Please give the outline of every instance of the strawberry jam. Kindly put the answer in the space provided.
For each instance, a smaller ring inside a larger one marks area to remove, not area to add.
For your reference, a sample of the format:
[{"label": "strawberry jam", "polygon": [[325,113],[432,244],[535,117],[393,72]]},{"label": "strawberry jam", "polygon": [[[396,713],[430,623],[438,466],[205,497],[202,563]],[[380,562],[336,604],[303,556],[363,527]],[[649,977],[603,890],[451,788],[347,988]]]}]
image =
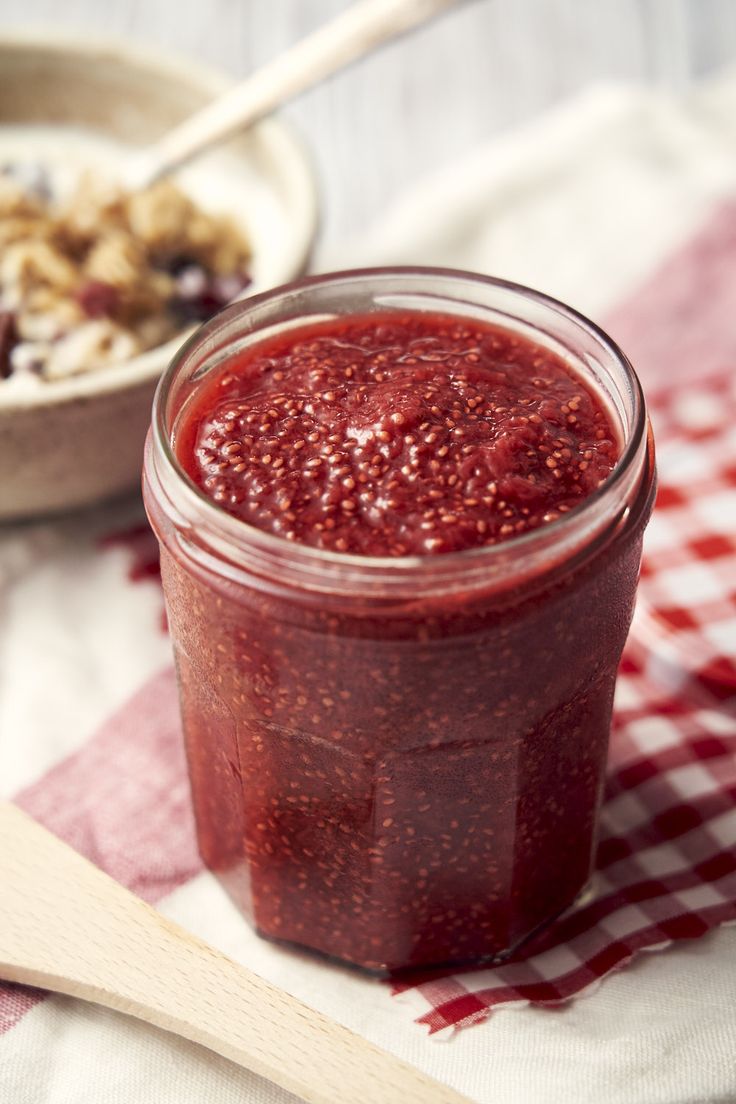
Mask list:
[{"label": "strawberry jam", "polygon": [[[144,484],[149,513],[162,545],[162,569],[174,645],[200,850],[261,934],[377,971],[497,958],[571,903],[590,877],[616,670],[631,616],[643,529],[651,504],[653,473],[638,385],[623,361],[623,415],[603,399],[582,358],[564,358],[547,334],[438,310],[397,309],[355,313],[332,304],[334,318],[276,327],[253,339],[247,303],[224,314],[170,371],[158,401],[160,437],[149,440]],[[610,361],[621,354],[596,333]],[[312,281],[330,294],[330,279]]]},{"label": "strawberry jam", "polygon": [[552,352],[503,330],[447,316],[416,313],[351,317],[273,338],[230,362],[198,395],[177,433],[177,451],[183,467],[208,496],[236,517],[269,532],[322,549],[376,556],[420,555],[468,549],[505,540],[556,519],[592,492],[609,474],[617,458],[616,436],[600,405]]}]

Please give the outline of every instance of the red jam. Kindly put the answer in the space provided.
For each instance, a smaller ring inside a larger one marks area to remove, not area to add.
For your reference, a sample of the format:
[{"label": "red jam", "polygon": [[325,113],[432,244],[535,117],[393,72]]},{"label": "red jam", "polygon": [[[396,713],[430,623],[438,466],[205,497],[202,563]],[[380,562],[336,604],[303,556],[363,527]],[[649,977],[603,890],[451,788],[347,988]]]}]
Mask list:
[{"label": "red jam", "polygon": [[177,433],[177,454],[188,475],[224,510],[260,529],[322,549],[376,556],[421,555],[479,547],[515,536],[560,517],[593,491],[610,472],[617,458],[615,436],[600,405],[552,352],[506,331],[451,316],[396,313],[351,317],[280,335],[233,359],[198,395]]},{"label": "red jam", "polygon": [[397,595],[379,590],[348,595],[293,572],[288,561],[299,545],[368,557],[421,555],[422,570],[443,563],[443,553],[500,544],[512,551],[517,535],[544,528],[595,492],[617,461],[618,442],[601,402],[554,353],[517,334],[455,316],[405,311],[356,316],[286,330],[228,358],[199,382],[173,427],[177,460],[206,496],[246,525],[284,538],[275,569],[199,553],[197,529],[179,529],[147,458],[146,504],[162,544],[162,568],[175,653],[200,850],[260,933],[376,971],[487,959],[506,953],[572,901],[590,877],[617,665],[631,618],[643,531],[651,497],[651,475],[626,518],[580,551],[500,586],[484,582]]}]

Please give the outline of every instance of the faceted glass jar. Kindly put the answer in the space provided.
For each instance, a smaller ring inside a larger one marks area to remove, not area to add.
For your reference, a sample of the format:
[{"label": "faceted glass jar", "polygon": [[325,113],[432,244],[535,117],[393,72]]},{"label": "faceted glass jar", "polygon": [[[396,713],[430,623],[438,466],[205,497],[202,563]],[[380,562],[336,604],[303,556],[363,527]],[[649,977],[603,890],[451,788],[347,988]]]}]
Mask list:
[{"label": "faceted glass jar", "polygon": [[[590,879],[606,760],[616,671],[632,615],[643,533],[654,495],[654,457],[641,390],[629,362],[604,333],[572,310],[534,291],[492,279],[444,270],[388,269],[311,278],[231,307],[205,325],[182,350],[160,383],[145,457],[144,490],[148,514],[161,545],[163,581],[177,667],[184,732],[201,855],[260,934],[378,972],[500,958],[572,903]],[[180,412],[208,374],[234,353],[287,327],[349,314],[392,309],[454,313],[509,328],[553,350],[601,398],[621,441],[621,458],[606,482],[580,506],[541,528],[493,547],[422,557],[376,558],[321,551],[262,532],[222,511],[189,481],[175,458],[172,442]]]}]

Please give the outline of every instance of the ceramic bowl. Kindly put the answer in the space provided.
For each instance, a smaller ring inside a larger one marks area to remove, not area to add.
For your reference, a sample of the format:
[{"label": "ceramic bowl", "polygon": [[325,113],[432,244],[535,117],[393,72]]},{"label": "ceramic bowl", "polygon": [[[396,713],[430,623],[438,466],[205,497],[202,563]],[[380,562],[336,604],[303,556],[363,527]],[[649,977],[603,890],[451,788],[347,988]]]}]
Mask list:
[{"label": "ceramic bowl", "polygon": [[[0,386],[0,519],[9,520],[89,505],[128,491],[139,482],[144,438],[149,423],[152,398],[160,374],[188,333],[119,365],[24,389]],[[76,126],[131,145],[148,144],[227,87],[228,79],[187,59],[167,57],[130,44],[13,35],[0,38],[0,127],[32,124]],[[291,280],[305,270],[316,231],[317,207],[312,165],[296,136],[280,121],[269,119],[199,160],[189,171],[223,183],[225,210],[245,227],[253,247],[251,292],[256,292]]]}]

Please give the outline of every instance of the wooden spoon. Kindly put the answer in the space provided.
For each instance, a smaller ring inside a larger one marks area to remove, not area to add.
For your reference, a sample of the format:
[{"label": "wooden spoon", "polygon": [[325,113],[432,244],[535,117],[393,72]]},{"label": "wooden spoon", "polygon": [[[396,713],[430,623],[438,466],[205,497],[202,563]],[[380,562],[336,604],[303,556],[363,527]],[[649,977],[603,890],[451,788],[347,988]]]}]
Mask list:
[{"label": "wooden spoon", "polygon": [[156,143],[133,158],[125,174],[127,184],[133,189],[144,187],[215,144],[252,124],[298,94],[375,49],[382,43],[407,31],[454,4],[459,0],[362,0],[267,64],[245,80],[177,126]]},{"label": "wooden spoon", "polygon": [[365,1104],[469,1104],[468,1100],[267,982],[163,917],[8,802],[0,802],[0,977],[91,1001],[130,1015],[202,1045],[264,1077],[313,1104],[339,1104],[357,1099]]}]

